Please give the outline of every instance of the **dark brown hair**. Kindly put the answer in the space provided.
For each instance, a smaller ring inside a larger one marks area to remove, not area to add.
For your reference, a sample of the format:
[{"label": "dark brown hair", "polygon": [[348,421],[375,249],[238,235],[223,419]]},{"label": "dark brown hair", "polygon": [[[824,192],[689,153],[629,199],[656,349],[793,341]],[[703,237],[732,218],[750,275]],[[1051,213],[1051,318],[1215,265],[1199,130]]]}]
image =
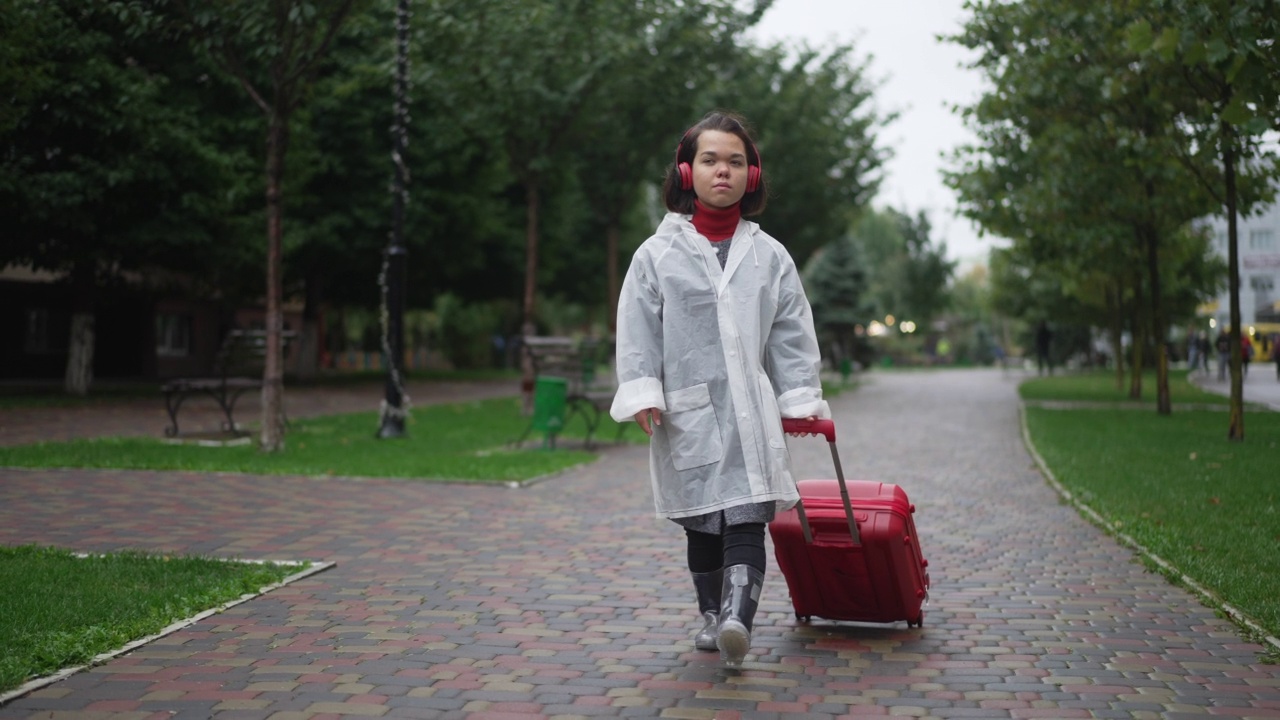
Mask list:
[{"label": "dark brown hair", "polygon": [[663,196],[668,211],[691,215],[695,210],[696,191],[682,189],[677,165],[682,162],[692,163],[697,151],[698,138],[705,130],[714,130],[734,134],[742,140],[747,156],[748,165],[762,168],[759,182],[755,191],[746,193],[740,202],[740,211],[743,216],[751,216],[761,213],[765,208],[768,192],[768,183],[763,171],[759,154],[747,128],[745,120],[735,114],[719,111],[713,111],[705,116],[685,133],[677,148],[675,159],[668,165],[663,187]]}]

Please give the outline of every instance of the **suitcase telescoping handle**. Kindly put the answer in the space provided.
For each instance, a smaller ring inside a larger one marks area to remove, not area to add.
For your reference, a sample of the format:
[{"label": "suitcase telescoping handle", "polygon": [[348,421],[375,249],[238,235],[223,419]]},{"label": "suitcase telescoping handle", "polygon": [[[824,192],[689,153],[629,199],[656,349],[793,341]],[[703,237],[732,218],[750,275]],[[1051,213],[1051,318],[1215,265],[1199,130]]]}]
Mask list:
[{"label": "suitcase telescoping handle", "polygon": [[[829,444],[849,528],[851,536],[855,545],[861,545],[861,539],[853,511],[836,445],[835,424],[831,419],[816,419],[812,420],[802,419],[782,418],[783,432],[792,433],[812,433],[824,435]],[[801,499],[796,506],[806,543],[813,544],[812,532]]]}]

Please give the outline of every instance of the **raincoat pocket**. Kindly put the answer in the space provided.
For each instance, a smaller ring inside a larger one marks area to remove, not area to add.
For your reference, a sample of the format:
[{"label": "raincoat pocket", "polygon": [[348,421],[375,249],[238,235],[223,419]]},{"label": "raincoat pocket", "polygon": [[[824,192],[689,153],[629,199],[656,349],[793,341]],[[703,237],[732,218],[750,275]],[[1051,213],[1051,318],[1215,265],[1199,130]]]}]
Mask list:
[{"label": "raincoat pocket", "polygon": [[764,415],[761,419],[768,442],[771,447],[781,449],[786,447],[785,437],[782,432],[780,410],[772,383],[766,375],[760,374],[757,379],[761,395],[761,403]]},{"label": "raincoat pocket", "polygon": [[685,470],[717,462],[723,457],[723,445],[719,425],[706,383],[666,393],[664,397],[667,409],[662,418],[662,427],[666,428],[671,448],[673,464],[676,470]]}]

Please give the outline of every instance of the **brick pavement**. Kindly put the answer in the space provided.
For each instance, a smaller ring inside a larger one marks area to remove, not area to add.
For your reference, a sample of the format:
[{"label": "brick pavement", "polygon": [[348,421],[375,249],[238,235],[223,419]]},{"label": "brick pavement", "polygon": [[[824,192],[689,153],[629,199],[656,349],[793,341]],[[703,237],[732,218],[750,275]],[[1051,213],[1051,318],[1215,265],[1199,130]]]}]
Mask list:
[{"label": "brick pavement", "polygon": [[[0,543],[41,542],[94,550],[134,547],[238,556],[336,561],[337,566],[201,621],[126,655],[0,706],[0,718],[475,718],[831,718],[882,715],[946,718],[1186,718],[1212,716],[1280,718],[1280,667],[1258,663],[1259,646],[1241,640],[1232,625],[1137,562],[1132,554],[1058,501],[1020,442],[1015,381],[994,371],[877,374],[833,402],[848,475],[899,482],[911,492],[934,586],[923,628],[794,621],[780,572],[770,567],[752,653],[740,672],[719,668],[714,654],[694,652],[691,639],[697,621],[677,527],[652,518],[644,448],[608,448],[602,461],[521,489],[419,484],[403,481],[129,472],[0,470]],[[799,476],[830,476],[829,455],[821,440],[791,441]]]}]

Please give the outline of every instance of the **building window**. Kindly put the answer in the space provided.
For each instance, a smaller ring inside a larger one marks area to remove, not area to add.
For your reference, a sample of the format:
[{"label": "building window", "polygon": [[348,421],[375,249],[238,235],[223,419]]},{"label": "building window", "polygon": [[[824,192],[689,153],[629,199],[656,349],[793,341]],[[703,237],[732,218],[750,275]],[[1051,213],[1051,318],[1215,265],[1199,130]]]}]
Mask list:
[{"label": "building window", "polygon": [[50,323],[49,312],[45,307],[26,310],[25,334],[23,347],[26,353],[47,353],[53,350],[50,340]]},{"label": "building window", "polygon": [[1256,275],[1249,278],[1250,287],[1254,293],[1254,306],[1256,311],[1271,307],[1273,302],[1274,296],[1275,278],[1270,275]]},{"label": "building window", "polygon": [[1256,229],[1249,232],[1249,248],[1255,250],[1270,250],[1274,248],[1274,232],[1270,229]]},{"label": "building window", "polygon": [[184,357],[191,355],[192,320],[191,316],[184,314],[161,313],[156,316],[156,355],[163,357]]}]

